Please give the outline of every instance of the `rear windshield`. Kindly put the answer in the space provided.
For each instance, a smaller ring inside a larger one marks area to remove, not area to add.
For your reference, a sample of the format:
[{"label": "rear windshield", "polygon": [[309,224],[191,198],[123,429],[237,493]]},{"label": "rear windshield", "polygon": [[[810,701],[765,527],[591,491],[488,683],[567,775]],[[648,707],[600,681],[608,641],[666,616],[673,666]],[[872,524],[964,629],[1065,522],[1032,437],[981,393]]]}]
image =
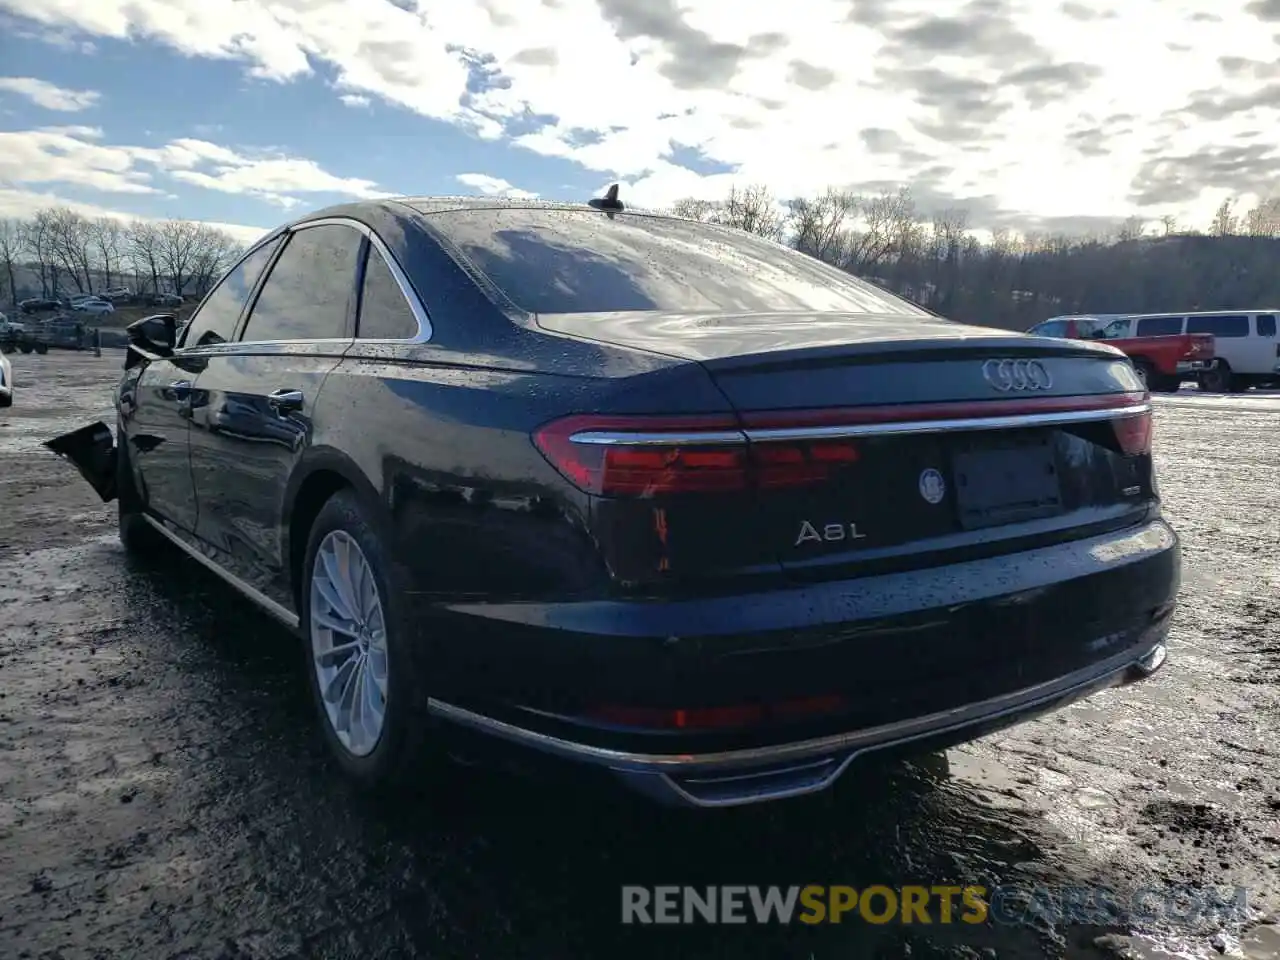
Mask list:
[{"label": "rear windshield", "polygon": [[675,312],[741,311],[745,312],[827,311],[924,317],[929,313],[868,283],[804,255],[745,233],[690,222],[624,213],[613,220],[596,212],[529,208],[488,208],[432,214],[429,223],[459,247],[510,301],[526,312],[543,314],[655,310]]}]

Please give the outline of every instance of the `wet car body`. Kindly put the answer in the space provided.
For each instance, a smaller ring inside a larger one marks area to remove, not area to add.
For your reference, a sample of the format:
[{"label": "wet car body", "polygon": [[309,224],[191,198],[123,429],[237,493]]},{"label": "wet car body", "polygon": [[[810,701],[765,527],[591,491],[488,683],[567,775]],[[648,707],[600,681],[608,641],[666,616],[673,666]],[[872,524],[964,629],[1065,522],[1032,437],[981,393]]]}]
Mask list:
[{"label": "wet car body", "polygon": [[[330,208],[265,237],[208,295],[172,348],[172,316],[138,322],[117,396],[119,449],[102,424],[52,442],[111,500],[118,460],[146,522],[290,627],[308,634],[308,532],[339,491],[371,519],[395,594],[403,667],[412,670],[421,721],[608,768],[663,801],[705,806],[731,805],[822,790],[865,753],[956,743],[1154,672],[1162,663],[1181,570],[1178,537],[1162,518],[1150,453],[1150,403],[1130,363],[1114,349],[953,324],[782,248],[705,225],[567,206],[443,199],[369,202]],[[312,242],[307,283],[279,265]],[[299,335],[254,339],[257,315]]]},{"label": "wet car body", "polygon": [[8,357],[0,351],[0,408],[6,408],[12,406],[14,389],[12,367]]}]

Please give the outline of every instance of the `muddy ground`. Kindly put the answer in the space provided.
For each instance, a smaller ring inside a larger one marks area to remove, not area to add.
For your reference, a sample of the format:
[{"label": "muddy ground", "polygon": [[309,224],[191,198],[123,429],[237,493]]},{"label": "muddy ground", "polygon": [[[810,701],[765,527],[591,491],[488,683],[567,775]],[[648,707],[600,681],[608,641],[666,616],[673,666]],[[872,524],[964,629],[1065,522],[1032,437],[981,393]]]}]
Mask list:
[{"label": "muddy ground", "polygon": [[[17,405],[0,413],[0,958],[16,958],[675,957],[796,958],[931,957],[1280,956],[1280,823],[1280,513],[1280,397],[1182,395],[1158,400],[1157,443],[1167,510],[1185,538],[1186,577],[1168,666],[1146,684],[1106,693],[1046,719],[950,752],[946,760],[855,773],[836,796],[696,816],[654,810],[609,788],[474,775],[379,806],[356,797],[334,778],[314,734],[297,652],[289,637],[176,552],[161,569],[130,564],[115,539],[113,510],[38,442],[108,412],[120,354],[16,356]],[[817,927],[624,929],[619,923],[621,884],[965,883],[1103,884],[1125,896],[1143,888],[1245,886],[1249,910],[1239,919],[1145,917],[1129,923],[1093,923],[1088,916],[1021,924],[874,926],[857,920]]]}]

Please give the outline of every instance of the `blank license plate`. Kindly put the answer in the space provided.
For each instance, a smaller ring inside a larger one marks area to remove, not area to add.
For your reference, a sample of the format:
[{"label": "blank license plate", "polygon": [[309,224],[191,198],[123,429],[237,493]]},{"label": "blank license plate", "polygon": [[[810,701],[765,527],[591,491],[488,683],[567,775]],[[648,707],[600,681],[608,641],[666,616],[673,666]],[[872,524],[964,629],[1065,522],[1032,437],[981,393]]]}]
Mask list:
[{"label": "blank license plate", "polygon": [[993,526],[1054,515],[1062,510],[1060,486],[1053,446],[1047,439],[995,445],[980,445],[954,451],[952,459],[953,472],[956,488],[956,502],[961,525],[967,529]]}]

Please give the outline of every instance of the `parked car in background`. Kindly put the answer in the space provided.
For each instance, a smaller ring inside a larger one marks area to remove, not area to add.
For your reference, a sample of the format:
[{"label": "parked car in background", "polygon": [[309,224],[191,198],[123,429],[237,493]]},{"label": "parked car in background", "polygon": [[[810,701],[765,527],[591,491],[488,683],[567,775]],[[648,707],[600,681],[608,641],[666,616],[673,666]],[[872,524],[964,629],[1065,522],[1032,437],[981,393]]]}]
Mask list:
[{"label": "parked car in background", "polygon": [[1205,374],[1213,368],[1215,357],[1215,338],[1208,334],[1175,334],[1137,338],[1134,330],[1136,318],[1126,315],[1083,315],[1051,318],[1030,328],[1028,333],[1038,336],[1104,341],[1128,355],[1143,382],[1154,392],[1173,392],[1179,389],[1182,381]]},{"label": "parked car in background", "polygon": [[0,351],[0,408],[7,408],[12,405],[14,388],[12,369],[10,361],[3,351]]},{"label": "parked car in background", "polygon": [[101,295],[102,299],[115,303],[129,301],[133,296],[132,291],[124,287],[116,287],[104,291]]},{"label": "parked car in background", "polygon": [[25,315],[29,315],[60,310],[63,306],[58,300],[47,298],[30,298],[19,302],[19,312]]},{"label": "parked car in background", "polygon": [[116,397],[117,429],[96,422],[47,443],[73,460],[104,500],[115,500],[125,549],[145,554],[175,544],[299,634],[317,718],[338,766],[364,786],[390,786],[462,729],[611,770],[636,789],[672,803],[719,808],[825,790],[869,752],[935,750],[1050,711],[1097,690],[1150,676],[1163,662],[1180,579],[1180,541],[1162,516],[1152,456],[1150,397],[1124,354],[1106,344],[1043,338],[950,322],[780,243],[710,224],[624,211],[613,190],[591,206],[457,198],[366,201],[320,211],[265,236],[219,281],[180,331],[173,313],[135,321]]},{"label": "parked car in background", "polygon": [[76,312],[97,315],[110,314],[115,312],[115,308],[113,304],[105,300],[94,298],[79,301],[72,304],[71,309]]},{"label": "parked car in background", "polygon": [[147,300],[148,304],[154,306],[176,306],[181,305],[184,301],[183,297],[170,293],[152,293]]},{"label": "parked car in background", "polygon": [[1252,387],[1280,386],[1280,336],[1277,329],[1280,310],[1217,311],[1134,315],[1134,337],[1145,338],[1185,334],[1210,334],[1214,337],[1216,361],[1210,369],[1199,374],[1197,380],[1202,388],[1214,392],[1239,392]]}]

